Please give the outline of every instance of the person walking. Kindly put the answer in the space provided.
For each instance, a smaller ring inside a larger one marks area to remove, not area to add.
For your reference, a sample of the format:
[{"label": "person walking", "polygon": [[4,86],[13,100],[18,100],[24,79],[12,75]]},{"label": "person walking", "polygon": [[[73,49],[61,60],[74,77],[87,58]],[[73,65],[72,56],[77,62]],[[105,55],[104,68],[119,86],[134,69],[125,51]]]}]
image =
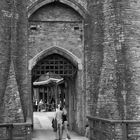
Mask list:
[{"label": "person walking", "polygon": [[38,109],[38,102],[36,98],[35,100],[35,109],[36,113]]},{"label": "person walking", "polygon": [[43,102],[42,98],[39,102],[38,106],[39,110],[39,112],[42,111],[43,107]]},{"label": "person walking", "polygon": [[71,139],[68,129],[68,120],[67,111],[65,106],[64,104],[62,117],[63,123],[62,121],[63,125],[63,131],[65,134],[67,138],[67,139]]},{"label": "person walking", "polygon": [[57,131],[56,140],[57,138],[58,136],[58,140],[62,140],[62,115],[63,113],[62,108],[59,103],[57,110],[56,111],[55,117],[57,121]]},{"label": "person walking", "polygon": [[85,128],[85,136],[87,139],[88,140],[90,137],[90,128],[89,123],[87,118]]}]

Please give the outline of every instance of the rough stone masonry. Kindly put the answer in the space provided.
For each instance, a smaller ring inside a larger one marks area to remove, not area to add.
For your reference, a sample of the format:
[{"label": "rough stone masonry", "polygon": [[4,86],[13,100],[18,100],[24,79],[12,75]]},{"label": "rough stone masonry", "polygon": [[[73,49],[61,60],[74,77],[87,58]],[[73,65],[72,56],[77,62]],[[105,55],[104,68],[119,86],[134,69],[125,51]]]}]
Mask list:
[{"label": "rough stone masonry", "polygon": [[[100,117],[114,119],[125,119],[138,120],[140,117],[140,50],[140,42],[139,38],[140,34],[140,0],[77,0],[58,0],[57,2],[54,0],[28,0],[27,3],[23,0],[11,1],[0,0],[0,15],[1,19],[0,28],[0,67],[0,118],[1,122],[8,121],[14,121],[18,118],[25,121],[28,115],[32,115],[31,94],[31,71],[28,70],[28,61],[42,51],[51,46],[58,45],[69,51],[81,60],[83,68],[78,74],[77,83],[77,89],[76,122],[76,128],[79,133],[83,133],[86,117],[86,115],[98,116]],[[7,112],[12,112],[18,116],[15,119],[13,114],[9,113],[5,121],[4,119]],[[39,28],[35,31],[31,30],[30,26],[35,26]],[[122,92],[126,92],[125,102]],[[18,112],[19,108],[22,110],[19,116]],[[130,131],[137,130],[134,126]],[[124,109],[124,105],[126,102],[126,112]],[[32,13],[30,13],[30,9],[34,9]],[[30,105],[30,109],[27,109],[27,105]],[[27,19],[29,14],[31,14],[29,19]],[[81,13],[85,13],[82,16]],[[14,95],[17,98],[13,98]]]}]

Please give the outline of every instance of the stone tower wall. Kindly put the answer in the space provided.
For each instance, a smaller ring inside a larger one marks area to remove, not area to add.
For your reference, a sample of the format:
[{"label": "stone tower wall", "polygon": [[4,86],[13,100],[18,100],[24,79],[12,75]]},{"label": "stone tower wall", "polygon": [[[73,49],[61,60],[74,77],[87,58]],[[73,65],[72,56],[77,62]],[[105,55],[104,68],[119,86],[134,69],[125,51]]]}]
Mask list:
[{"label": "stone tower wall", "polygon": [[[27,116],[27,102],[26,102],[28,97],[27,92],[27,86],[28,68],[27,70],[28,62],[28,58],[27,51],[28,53],[27,44],[27,38],[28,34],[27,27],[28,24],[27,19],[26,6],[27,8],[26,1],[21,1],[17,0],[19,1],[1,1],[1,5],[0,10],[1,16],[0,35],[1,45],[0,43],[1,48],[0,48],[2,53],[0,54],[1,60],[1,73],[0,77],[1,81],[0,98],[1,98],[0,103],[0,107],[3,109],[0,109],[1,112],[0,115],[2,122],[6,121],[7,122],[15,122],[15,116],[19,114],[20,118],[19,120],[16,119],[17,122],[23,120],[21,121],[25,121]],[[14,101],[14,96],[18,96],[17,97],[18,102]],[[13,114],[8,114],[10,115],[6,114],[11,112],[13,112]],[[19,110],[17,109],[21,109],[20,113],[18,112]]]},{"label": "stone tower wall", "polygon": [[[61,48],[65,49],[74,55],[81,61],[82,65],[84,64],[83,54],[84,50],[84,27],[83,29],[84,22],[83,17],[75,10],[71,7],[63,3],[59,2],[55,2],[45,5],[32,14],[29,19],[29,58],[31,59],[41,52],[46,50],[49,48],[61,47]],[[83,103],[84,102],[82,98],[84,93],[83,90],[84,90],[83,85],[83,68],[80,68],[80,71],[78,68],[77,77],[75,78],[76,82],[75,87],[71,87],[74,85],[72,83],[68,83],[71,88],[75,88],[75,90],[69,90],[69,98],[72,100],[69,100],[69,104],[70,112],[71,117],[69,117],[69,123],[75,123],[73,127],[76,130],[80,132],[84,132],[83,122],[84,118],[85,117],[80,117],[83,113],[84,115],[83,105],[82,107]],[[76,100],[76,106],[74,111],[73,99],[74,98],[70,96],[75,96]]]},{"label": "stone tower wall", "polygon": [[[78,123],[83,125],[78,127],[80,128],[84,127],[86,115],[96,115],[102,117],[116,119],[140,119],[140,103],[139,99],[140,95],[140,85],[139,74],[140,70],[139,66],[140,50],[139,43],[140,5],[140,0],[124,0],[120,1],[110,0],[81,0],[75,1],[77,5],[80,5],[84,10],[88,11],[83,23],[83,18],[75,11],[71,10],[69,6],[60,5],[54,9],[54,14],[51,10],[51,3],[46,9],[45,5],[40,11],[35,12],[33,16],[29,20],[29,30],[30,34],[29,39],[29,48],[27,48],[27,39],[28,35],[27,28],[28,23],[27,18],[26,8],[37,2],[40,2],[44,0],[28,0],[27,6],[25,1],[21,1],[17,0],[13,6],[13,1],[0,0],[0,14],[2,19],[0,25],[0,49],[2,53],[0,53],[1,66],[0,79],[0,118],[3,118],[5,109],[4,108],[4,101],[8,107],[9,97],[8,92],[17,93],[18,98],[20,97],[21,102],[17,104],[22,110],[21,117],[26,118],[28,113],[26,101],[30,95],[31,83],[27,85],[28,80],[31,79],[31,74],[28,74],[28,61],[41,51],[51,46],[61,46],[76,55],[80,59],[82,60],[83,66],[82,72],[77,73],[81,75],[78,81],[78,77],[76,82],[83,81],[77,87],[81,88],[78,92],[77,100],[79,100],[77,108],[78,109],[77,116]],[[126,98],[122,95],[126,91]],[[135,130],[135,126],[129,129],[131,130]],[[12,92],[11,86],[16,92]],[[81,114],[83,118],[78,119]],[[126,102],[126,112],[124,108]],[[54,19],[58,21],[55,24]],[[55,0],[47,0],[52,2]],[[61,0],[60,1],[65,2],[66,0]],[[67,0],[70,2],[75,0]],[[61,15],[59,19],[57,15]],[[17,112],[17,107],[15,112]]]}]

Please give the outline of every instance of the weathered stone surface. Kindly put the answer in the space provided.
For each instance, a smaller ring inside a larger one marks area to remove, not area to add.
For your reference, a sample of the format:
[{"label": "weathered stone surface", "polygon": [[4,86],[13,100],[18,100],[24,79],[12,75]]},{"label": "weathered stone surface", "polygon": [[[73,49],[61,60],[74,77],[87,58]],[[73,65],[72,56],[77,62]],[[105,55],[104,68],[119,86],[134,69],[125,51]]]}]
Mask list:
[{"label": "weathered stone surface", "polygon": [[[121,30],[121,26],[118,21],[117,13],[116,7],[114,2],[110,0],[111,1],[104,1],[103,3],[104,23],[104,52],[103,50],[104,56],[103,63],[101,72],[100,83],[100,87],[98,101],[98,105],[97,109],[100,117],[118,119],[122,118],[118,108],[119,108],[120,103],[122,95],[121,94],[121,81],[119,81],[120,75],[123,71],[120,69],[119,65],[120,62],[118,56],[118,54],[121,59],[121,51],[122,47],[121,45],[119,35],[120,37],[122,33]],[[101,113],[100,111],[101,108]],[[118,53],[119,51],[119,55]]]},{"label": "weathered stone surface", "polygon": [[27,15],[26,0],[24,2],[23,0],[21,1],[17,0],[16,3],[16,9],[19,16],[16,22],[16,45],[14,47],[12,54],[13,59],[15,67],[15,71],[18,88],[21,101],[22,108],[25,122],[27,117],[28,114],[27,114],[29,107],[28,108],[29,102],[29,94],[31,94],[32,93],[28,93],[28,39],[28,22]]},{"label": "weathered stone surface", "polygon": [[23,114],[21,104],[21,102],[18,89],[17,82],[16,80],[13,62],[12,62],[10,66],[9,77],[8,76],[7,86],[4,99],[5,113],[4,118],[6,123],[7,122],[11,123],[18,122],[23,122],[24,118],[23,120]]},{"label": "weathered stone surface", "polygon": [[64,4],[60,3],[51,3],[51,4],[44,6],[38,10],[31,16],[29,20],[32,21],[41,21],[39,22],[46,21],[59,21],[57,22],[62,21],[60,22],[64,21],[63,22],[69,21],[73,22],[71,21],[81,21],[82,18],[77,11],[75,11],[70,7]]},{"label": "weathered stone surface", "polygon": [[[139,11],[140,4],[140,0],[134,1],[135,0],[126,2],[126,1],[122,3],[123,7],[122,13],[122,17],[124,25],[125,36],[126,56],[126,85],[127,97],[126,101],[127,107],[127,117],[128,119],[132,119],[139,120],[140,116],[140,99],[139,101],[140,95],[140,82],[139,78],[140,64],[139,57],[140,59],[140,52],[139,48],[140,42],[139,38],[140,34],[140,29],[139,25],[140,19],[140,9]],[[137,126],[133,126],[129,128],[131,132],[135,131],[135,133],[139,133],[140,132],[138,126],[136,129],[135,127]]]},{"label": "weathered stone surface", "polygon": [[0,28],[0,51],[1,49],[0,58],[0,108],[1,106],[0,113],[0,122],[2,121],[3,123],[3,110],[4,112],[3,108],[4,98],[6,86],[7,81],[8,77],[9,69],[10,57],[9,53],[10,55],[10,42],[11,42],[10,38],[11,34],[10,30],[11,26],[11,17],[8,16],[9,12],[10,14],[11,8],[11,2],[7,3],[7,2],[3,0],[1,1],[0,2],[0,15],[1,19]]},{"label": "weathered stone surface", "polygon": [[[14,66],[15,78],[16,78],[19,92],[22,102],[21,101],[23,111],[24,113],[24,119],[26,119],[26,113],[27,107],[24,108],[23,106],[27,105],[26,99],[28,98],[28,95],[24,93],[27,91],[27,75],[28,71],[27,66],[28,61],[27,52],[27,35],[28,37],[27,30],[27,24],[28,24],[26,16],[26,4],[23,0],[21,4],[21,1],[1,1],[1,5],[0,9],[2,22],[1,23],[1,34],[0,32],[1,38],[1,58],[1,76],[0,74],[1,85],[0,96],[1,98],[0,103],[2,107],[4,102],[4,97],[6,92],[7,81],[9,73],[9,70],[11,62],[12,62]],[[12,84],[7,86],[14,86],[14,83],[9,83]],[[0,112],[1,116],[3,116],[3,113],[1,113]]]},{"label": "weathered stone surface", "polygon": [[[80,4],[80,5],[86,9],[87,9],[87,0],[67,0],[68,2],[71,1],[69,2],[73,1],[72,2]],[[28,7],[34,4],[34,3],[40,1],[38,0],[28,0]],[[48,0],[48,2],[54,2],[56,0]],[[44,0],[44,1],[45,1],[46,0]],[[62,0],[60,0],[60,1],[61,1]],[[63,3],[63,0],[62,1]]]},{"label": "weathered stone surface", "polygon": [[[22,107],[24,119],[26,118],[29,112],[26,105],[30,105],[30,111],[32,112],[31,103],[26,104],[26,101],[31,101],[31,97],[29,98],[31,90],[31,70],[28,74],[28,66],[27,62],[41,52],[50,47],[61,47],[67,50],[76,56],[81,60],[83,67],[77,73],[77,77],[75,77],[75,87],[70,88],[76,88],[76,93],[75,97],[76,103],[76,107],[74,119],[76,120],[75,128],[83,133],[84,128],[86,115],[96,115],[102,117],[116,119],[139,119],[140,117],[140,70],[140,39],[139,41],[140,33],[140,0],[123,0],[119,1],[111,0],[60,0],[60,3],[53,0],[28,0],[27,6],[25,2],[17,0],[17,4],[11,7],[12,3],[6,3],[6,1],[0,0],[0,14],[1,18],[0,29],[0,63],[1,67],[0,78],[0,115],[1,113],[0,119],[4,114],[4,96],[5,98],[5,113],[7,109],[8,116],[7,121],[17,121],[14,115],[17,114],[17,110]],[[35,2],[50,3],[41,7],[29,18],[29,49],[27,46],[27,39],[28,35],[27,28],[27,15],[26,11],[29,6],[34,5]],[[77,6],[81,9],[87,10],[89,15],[83,17],[78,13]],[[21,106],[17,103],[15,98],[10,96],[18,92],[21,99]],[[117,134],[118,139],[121,139],[121,127],[117,128],[118,136]],[[9,73],[9,68],[12,60],[14,67]],[[130,128],[130,133],[136,130],[135,126]],[[9,74],[9,80],[7,84],[8,73]],[[5,93],[6,85],[8,85],[6,91]],[[126,92],[126,96],[122,95]],[[74,8],[70,7],[71,4]],[[125,108],[125,103],[126,105],[126,111]]]},{"label": "weathered stone surface", "polygon": [[103,49],[104,33],[103,22],[104,24],[103,11],[103,7],[101,2],[99,1],[94,2],[94,4],[92,0],[89,0],[88,3],[88,10],[90,14],[87,18],[86,20],[85,27],[85,46],[84,50],[85,58],[85,76],[86,84],[85,88],[86,96],[86,115],[95,115],[99,89],[99,83],[101,71],[101,67],[103,62]]},{"label": "weathered stone surface", "polygon": [[[22,5],[20,2],[20,4],[15,1],[2,1],[4,0],[0,1],[0,16],[1,20],[0,27],[0,51],[1,49],[0,58],[1,69],[0,74],[0,122],[23,122],[22,110],[20,104],[20,100],[19,95],[22,92],[18,93],[18,87],[16,81],[18,79],[17,72],[15,75],[15,69],[20,68],[19,63],[17,66],[17,61],[14,60],[17,56],[17,46],[19,47],[17,44],[17,36],[16,31],[19,30],[16,26],[17,24],[17,20],[19,20],[19,16],[17,10],[16,12],[17,6]],[[3,135],[5,131],[0,131],[0,135]],[[18,43],[19,45],[23,40],[21,39]],[[23,54],[27,59],[27,57],[24,52]],[[21,36],[24,34],[20,32]],[[25,48],[25,49],[27,53],[27,48]],[[22,25],[21,23],[23,22],[20,22],[21,26]],[[27,42],[27,39],[24,41]],[[19,85],[19,81],[18,80],[18,85]],[[25,10],[26,12],[26,8],[25,6]],[[26,24],[27,26],[27,22],[26,20]],[[26,71],[27,73],[27,68]]]},{"label": "weathered stone surface", "polygon": [[[73,12],[72,9],[66,8],[61,5],[61,4],[54,7],[53,5],[51,6],[47,6],[37,12],[31,17],[30,22],[30,29],[29,48],[29,57],[31,58],[43,50],[44,50],[50,47],[57,46],[64,48],[68,50],[74,54],[79,58],[82,58],[83,43],[82,45],[83,40],[82,35],[83,35],[82,20],[80,16],[76,13],[73,16]],[[57,18],[54,16],[59,15],[61,16],[57,16]],[[45,14],[46,12],[51,14]],[[34,26],[37,29],[33,29]],[[40,21],[40,17],[41,15],[41,19]],[[49,20],[48,18],[49,15]],[[37,21],[39,22],[34,22]]]},{"label": "weathered stone surface", "polygon": [[[54,3],[54,4],[47,5],[41,8],[30,17],[29,21],[30,25],[29,44],[29,58],[31,59],[36,55],[42,51],[46,50],[47,48],[54,47],[61,47],[67,50],[78,58],[81,59],[82,65],[83,63],[83,46],[84,48],[83,39],[84,39],[83,32],[83,18],[75,11],[71,8],[63,4],[58,3]],[[76,121],[75,127],[74,129],[78,128],[77,129],[77,131],[81,132],[84,128],[82,124],[84,119],[80,117],[82,113],[83,115],[82,106],[83,101],[81,97],[82,95],[83,97],[83,73],[79,72],[78,73],[78,74],[75,87],[71,87],[71,83],[69,85],[72,89],[75,88],[77,92],[73,93],[74,91],[69,92],[69,94],[75,94],[76,101],[76,109],[75,114],[72,115],[73,111],[73,100],[70,96],[69,104],[70,103],[69,107],[71,107],[70,113],[71,115],[70,119],[70,123],[75,123],[74,120]]]}]

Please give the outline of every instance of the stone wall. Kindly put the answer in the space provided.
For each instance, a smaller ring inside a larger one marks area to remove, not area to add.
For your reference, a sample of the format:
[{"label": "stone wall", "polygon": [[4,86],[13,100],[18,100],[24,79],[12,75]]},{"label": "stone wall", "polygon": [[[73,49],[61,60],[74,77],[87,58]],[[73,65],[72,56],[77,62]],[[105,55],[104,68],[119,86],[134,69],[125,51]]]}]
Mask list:
[{"label": "stone wall", "polygon": [[101,68],[103,61],[103,51],[104,33],[104,26],[103,7],[102,3],[99,1],[94,2],[89,0],[88,3],[88,10],[90,14],[87,18],[85,22],[85,46],[84,50],[85,60],[85,77],[86,83],[85,81],[86,103],[86,115],[95,115],[96,111],[97,102],[98,98],[99,88],[99,83],[101,72]]},{"label": "stone wall", "polygon": [[[84,7],[85,9],[87,9],[87,0],[67,0],[68,2],[70,1],[71,2],[71,1],[73,2],[76,3],[82,6],[82,7]],[[43,0],[28,0],[28,7],[34,4],[35,2],[43,1]],[[54,2],[55,0],[47,0],[48,2]],[[45,1],[45,0],[44,0]],[[61,1],[61,0],[60,1]],[[62,0],[63,1],[63,0]],[[64,0],[65,1],[65,0]]]},{"label": "stone wall", "polygon": [[[139,29],[140,12],[139,14],[140,1],[121,1],[119,2],[111,0],[104,0],[102,3],[103,7],[104,27],[103,35],[104,33],[104,41],[103,46],[104,44],[103,54],[104,54],[99,85],[100,85],[98,98],[97,109],[97,115],[101,117],[109,118],[114,119],[128,119],[135,120],[139,119],[140,114],[139,113],[140,106],[139,99],[140,94],[139,93],[139,63],[139,33],[140,27]],[[129,133],[139,133],[139,127],[133,126],[129,126]],[[118,131],[120,131],[118,139],[121,139],[121,126]],[[126,108],[125,106],[126,103]]]},{"label": "stone wall", "polygon": [[4,103],[5,111],[4,116],[5,122],[12,123],[19,123],[24,121],[22,108],[21,106],[21,102],[18,89],[15,73],[14,66],[12,62],[11,64],[8,78],[6,92],[5,91]]},{"label": "stone wall", "polygon": [[[140,82],[139,78],[140,66],[139,62],[140,54],[139,32],[140,30],[140,0],[124,0],[120,1],[108,0],[77,0],[79,1],[69,0],[66,2],[73,2],[77,5],[79,5],[89,13],[84,20],[77,12],[68,6],[55,2],[42,7],[31,16],[29,20],[29,50],[27,47],[27,39],[28,35],[27,28],[27,13],[25,12],[29,6],[36,2],[47,2],[44,0],[28,0],[28,4],[26,5],[25,1],[16,1],[15,6],[10,2],[8,3],[4,0],[0,0],[0,14],[2,18],[0,25],[0,43],[1,41],[0,49],[2,53],[0,55],[1,64],[0,79],[0,115],[1,113],[0,120],[4,121],[4,116],[8,113],[7,121],[18,121],[13,115],[19,115],[17,110],[22,108],[19,119],[19,120],[27,117],[27,106],[32,104],[26,104],[26,101],[30,94],[31,86],[31,71],[29,75],[27,68],[28,66],[27,62],[32,58],[42,51],[50,47],[57,46],[67,49],[80,59],[83,64],[83,69],[77,74],[76,85],[78,93],[76,97],[78,102],[76,107],[79,112],[76,112],[77,127],[80,129],[85,125],[85,121],[86,115],[96,115],[102,117],[114,119],[140,119],[140,92]],[[136,130],[135,127],[130,127],[130,131]],[[20,100],[16,102],[15,94]],[[79,117],[82,113],[83,118]],[[53,2],[53,0],[48,0],[49,2]],[[124,107],[126,102],[126,111]],[[126,92],[126,96],[122,95]],[[4,108],[5,106],[5,114],[4,113]],[[28,50],[29,52],[29,58],[28,55]],[[11,108],[8,106],[12,105]]]},{"label": "stone wall", "polygon": [[8,76],[10,64],[10,55],[9,57],[10,51],[10,43],[11,39],[10,41],[11,29],[10,31],[11,25],[10,27],[11,23],[11,18],[8,17],[8,13],[10,13],[11,7],[11,3],[8,4],[6,1],[2,0],[1,2],[0,0],[0,14],[1,18],[0,29],[0,51],[1,49],[0,58],[0,68],[1,66],[0,73],[0,121],[3,122],[4,120],[3,116],[4,110],[3,105],[4,107],[3,102],[4,104],[4,98],[6,87]]},{"label": "stone wall", "polygon": [[[29,26],[30,30],[29,35],[29,58],[31,59],[35,56],[42,51],[46,50],[51,47],[59,47],[63,48],[67,50],[81,60],[81,61],[83,65],[83,58],[84,40],[83,19],[80,14],[73,9],[68,6],[58,2],[56,2],[44,6],[42,7],[38,10],[30,17],[29,22]],[[84,101],[83,101],[81,96],[83,96],[83,77],[83,73],[78,71],[77,74],[78,75],[75,80],[76,80],[76,86],[71,83],[70,85],[74,87],[75,89],[75,93],[74,91],[70,89],[69,92],[69,96],[71,100],[69,105],[71,114],[70,119],[70,128],[71,126],[71,122],[74,123],[75,127],[74,129],[81,133],[83,128],[84,130],[83,123],[84,117],[80,117],[83,112],[82,105]],[[72,101],[72,96],[76,96],[76,103],[75,110],[73,110]],[[73,119],[75,119],[77,123],[75,123]]]},{"label": "stone wall", "polygon": [[[27,92],[23,89],[27,88],[27,80],[25,80],[27,76],[27,58],[28,60],[27,53],[27,28],[26,28],[28,23],[26,19],[26,3],[24,0],[20,1],[2,1],[4,0],[0,1],[0,15],[1,19],[0,28],[0,51],[1,49],[0,58],[0,63],[1,67],[0,74],[0,121],[1,123],[6,122],[22,122],[26,120],[27,114],[26,112],[27,108],[25,104],[25,101],[27,105],[27,94]],[[0,132],[1,136],[3,132]]]},{"label": "stone wall", "polygon": [[129,119],[139,119],[140,117],[140,100],[139,102],[140,94],[140,80],[139,82],[140,62],[139,60],[140,56],[140,52],[139,45],[140,47],[139,37],[140,33],[139,35],[140,27],[139,28],[140,23],[140,11],[139,9],[140,5],[140,1],[138,0],[136,1],[130,1],[122,3],[121,4],[123,5],[122,16],[124,27],[125,33],[125,37],[126,55],[126,60],[127,58],[126,67],[127,72],[126,75],[126,81],[127,99],[127,104],[128,108],[127,113]]},{"label": "stone wall", "polygon": [[[26,16],[26,12],[25,13],[22,11],[26,11],[26,4],[24,1],[14,1],[16,2],[11,1],[3,2],[0,4],[4,6],[0,7],[1,11],[2,22],[1,23],[1,32],[0,34],[2,35],[1,40],[1,52],[2,50],[1,57],[1,74],[0,78],[2,82],[1,83],[1,87],[0,96],[2,100],[1,99],[0,103],[2,107],[4,103],[4,98],[2,97],[10,96],[11,92],[15,87],[14,83],[7,81],[9,79],[13,76],[9,74],[11,73],[10,69],[10,66],[13,65],[14,69],[12,69],[12,70],[15,75],[14,75],[17,82],[17,87],[20,96],[22,107],[24,114],[24,119],[26,119],[27,113],[25,113],[27,109],[27,107],[25,107],[25,102],[27,98],[24,96],[28,96],[25,91],[24,88],[28,89],[27,88],[27,80],[25,80],[27,76],[28,71],[27,70],[27,58],[28,60],[27,53],[27,24],[28,24]],[[10,86],[11,88],[10,92],[6,91]],[[9,111],[8,107],[6,111]],[[12,121],[15,118],[11,118]],[[13,110],[14,112],[14,107]]]},{"label": "stone wall", "polygon": [[[128,1],[124,1],[121,3],[122,9],[122,17],[125,34],[125,38],[126,64],[126,93],[126,98],[127,110],[126,115],[127,113],[127,119],[131,119],[138,120],[140,119],[140,79],[140,42],[139,38],[140,34],[140,0],[135,0],[131,1],[127,0]],[[130,127],[131,132],[139,133],[140,131],[140,127],[136,130],[135,128],[136,124],[134,127]]]},{"label": "stone wall", "polygon": [[[122,74],[124,72],[122,68],[119,66],[123,66],[122,60],[121,55],[122,57],[122,46],[120,38],[122,34],[121,25],[121,24],[117,15],[119,14],[117,10],[117,5],[115,5],[116,3],[110,0],[111,1],[104,1],[103,3],[104,23],[104,56],[103,63],[101,71],[100,84],[99,96],[98,101],[98,106],[100,117],[110,118],[117,119],[123,118],[118,116],[122,116],[122,114],[120,114],[122,106],[120,108],[119,105],[121,105],[123,100],[121,93],[121,89],[122,87],[121,82],[123,82],[123,78],[124,78]],[[101,112],[99,111],[101,108]],[[118,56],[119,54],[119,58]],[[122,101],[121,99],[122,97]]]},{"label": "stone wall", "polygon": [[81,21],[82,18],[75,10],[68,6],[61,3],[51,3],[42,7],[38,10],[31,16],[29,20],[32,21],[62,21],[60,22],[64,21],[62,22],[70,21],[68,22],[73,21]]},{"label": "stone wall", "polygon": [[[100,4],[102,5],[103,15],[103,31],[102,33],[104,34],[103,43],[104,47],[103,52],[104,55],[103,60],[103,64],[101,69],[100,84],[99,97],[101,98],[105,98],[102,96],[107,96],[106,101],[101,99],[100,105],[108,102],[113,101],[112,104],[116,103],[116,107],[118,108],[120,119],[123,119],[124,115],[124,110],[122,109],[124,105],[123,97],[122,92],[126,90],[127,113],[127,119],[138,119],[139,117],[139,81],[139,45],[139,38],[138,40],[139,32],[139,23],[140,17],[139,10],[140,2],[138,1],[127,1],[115,2],[111,0],[107,1],[105,0]],[[111,95],[115,96],[110,99],[109,99],[112,92],[111,92],[107,90],[111,90],[112,88],[113,94]],[[107,94],[111,94],[108,97]],[[101,114],[104,115],[106,114]]]},{"label": "stone wall", "polygon": [[15,8],[18,14],[18,18],[15,20],[13,20],[12,37],[12,43],[11,58],[11,62],[13,61],[16,78],[18,88],[20,97],[21,103],[22,108],[24,117],[24,121],[26,121],[28,109],[29,109],[28,104],[29,106],[30,102],[29,98],[31,93],[28,92],[28,55],[28,22],[26,8],[27,5],[26,0],[20,0],[22,1],[17,0],[15,3]]},{"label": "stone wall", "polygon": [[61,4],[57,4],[59,5],[50,5],[43,7],[43,8],[32,15],[30,19],[30,28],[29,47],[29,52],[30,58],[34,57],[34,56],[43,50],[44,50],[50,47],[57,46],[64,48],[68,50],[74,54],[79,58],[82,58],[83,45],[82,43],[83,41],[82,34],[83,36],[82,20],[80,16],[69,8],[65,7]]}]

